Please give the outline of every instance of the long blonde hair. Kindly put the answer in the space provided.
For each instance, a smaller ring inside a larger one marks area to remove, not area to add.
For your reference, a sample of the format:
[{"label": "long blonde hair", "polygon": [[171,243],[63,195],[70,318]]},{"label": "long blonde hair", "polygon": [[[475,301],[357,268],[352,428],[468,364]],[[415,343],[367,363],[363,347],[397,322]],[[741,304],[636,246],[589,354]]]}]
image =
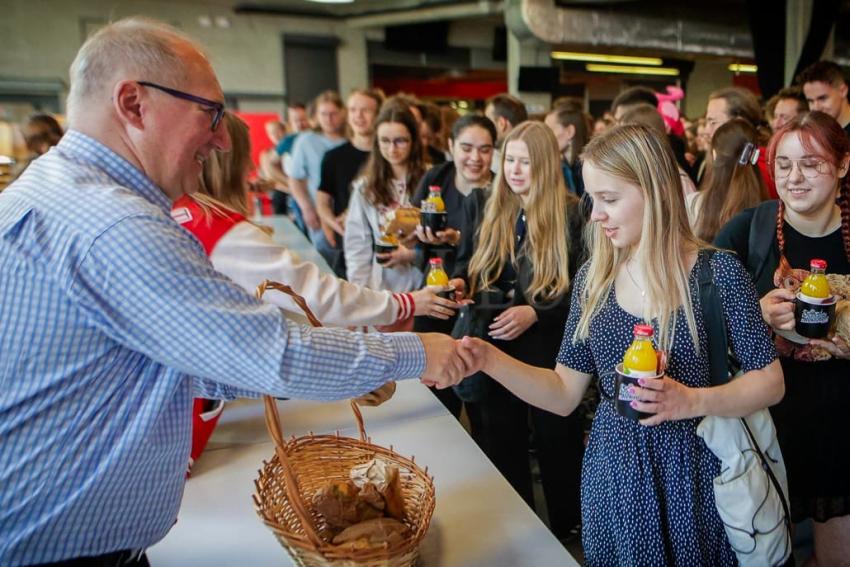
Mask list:
[{"label": "long blonde hair", "polygon": [[[611,128],[590,141],[582,156],[584,162],[610,175],[641,188],[645,201],[643,213],[641,238],[634,259],[644,267],[646,293],[643,316],[646,321],[657,320],[657,345],[664,350],[669,350],[673,342],[677,310],[682,307],[694,345],[698,347],[698,338],[689,287],[688,255],[700,248],[700,242],[693,234],[689,226],[679,174],[669,143],[650,127],[642,125],[624,125]],[[629,251],[613,247],[599,223],[588,223],[585,237],[591,254],[585,283],[580,295],[582,314],[573,337],[575,341],[587,339],[592,321],[607,300],[620,267],[628,260]]]},{"label": "long blonde hair", "polygon": [[[551,130],[541,122],[526,121],[514,128],[506,138],[504,148],[512,141],[522,141],[527,145],[531,164],[531,184],[528,202],[525,211],[528,229],[524,248],[533,263],[533,277],[525,293],[530,303],[550,301],[567,292],[570,283],[569,272],[569,238],[566,213],[568,202],[575,199],[565,188],[557,142]],[[523,202],[509,187],[504,177],[505,152],[503,151],[493,190],[485,208],[484,217],[479,229],[477,245],[469,264],[470,293],[491,288],[498,279],[508,258],[516,266],[517,251],[515,247],[515,223]]]},{"label": "long blonde hair", "polygon": [[223,118],[223,124],[227,129],[231,142],[231,150],[227,152],[212,151],[204,164],[199,191],[192,196],[200,203],[210,209],[216,210],[222,206],[243,215],[247,215],[247,188],[245,184],[246,171],[251,167],[249,128],[245,122],[230,112],[226,112]]}]

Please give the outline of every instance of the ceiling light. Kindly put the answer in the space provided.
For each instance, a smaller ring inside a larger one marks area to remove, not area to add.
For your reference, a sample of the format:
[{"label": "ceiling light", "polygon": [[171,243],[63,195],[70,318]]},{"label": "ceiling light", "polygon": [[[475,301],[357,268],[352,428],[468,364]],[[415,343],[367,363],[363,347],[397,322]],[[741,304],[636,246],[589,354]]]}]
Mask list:
[{"label": "ceiling light", "polygon": [[554,59],[561,60],[591,62],[609,63],[630,64],[660,66],[663,62],[661,58],[651,57],[616,55],[587,53],[556,51],[552,51],[550,56]]},{"label": "ceiling light", "polygon": [[735,73],[757,73],[758,69],[757,65],[751,64],[745,64],[733,63],[728,66],[728,70]]},{"label": "ceiling light", "polygon": [[667,67],[653,67],[631,66],[618,65],[596,64],[586,64],[586,70],[590,72],[626,74],[651,75],[674,76],[679,76],[680,72],[677,68]]}]

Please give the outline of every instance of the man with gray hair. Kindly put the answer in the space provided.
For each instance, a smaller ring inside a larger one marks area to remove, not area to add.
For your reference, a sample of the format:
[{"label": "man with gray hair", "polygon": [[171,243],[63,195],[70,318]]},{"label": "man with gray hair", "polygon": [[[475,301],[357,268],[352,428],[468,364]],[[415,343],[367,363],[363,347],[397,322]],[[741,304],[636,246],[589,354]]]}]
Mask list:
[{"label": "man with gray hair", "polygon": [[276,307],[256,301],[212,268],[200,243],[170,218],[171,201],[196,190],[202,163],[212,151],[228,151],[230,142],[221,123],[224,97],[211,67],[198,46],[171,27],[151,21],[130,18],[105,27],[84,43],[72,66],[68,109],[69,129],[62,142],[32,164],[0,197],[0,414],[0,565],[146,565],[143,550],[161,539],[176,521],[189,451],[192,397],[216,398],[268,395],[328,400],[349,397],[375,389],[392,379],[418,378],[445,388],[461,379],[464,368],[450,337],[407,333],[364,335],[343,330],[313,329],[288,322]]}]

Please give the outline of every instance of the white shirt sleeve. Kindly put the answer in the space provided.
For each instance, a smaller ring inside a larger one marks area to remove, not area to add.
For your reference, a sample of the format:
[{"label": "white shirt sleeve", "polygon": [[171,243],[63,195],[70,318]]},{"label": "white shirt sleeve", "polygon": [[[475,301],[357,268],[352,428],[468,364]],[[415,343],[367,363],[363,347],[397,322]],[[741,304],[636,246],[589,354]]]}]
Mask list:
[{"label": "white shirt sleeve", "polygon": [[344,238],[344,251],[347,277],[350,282],[365,286],[373,285],[372,278],[374,255],[374,238],[368,216],[368,207],[372,207],[366,201],[363,192],[363,184],[362,179],[355,182],[352,188],[346,220]]},{"label": "white shirt sleeve", "polygon": [[[284,247],[274,242],[270,236],[248,221],[237,224],[220,239],[209,257],[215,268],[252,294],[261,281],[268,279],[289,285],[297,293],[302,295],[319,320],[330,325],[382,325],[395,323],[400,307],[389,291],[376,291],[347,282],[330,274],[324,273],[313,263],[300,261]],[[302,314],[301,310],[288,295],[276,292],[270,292],[263,298],[287,311]]]}]

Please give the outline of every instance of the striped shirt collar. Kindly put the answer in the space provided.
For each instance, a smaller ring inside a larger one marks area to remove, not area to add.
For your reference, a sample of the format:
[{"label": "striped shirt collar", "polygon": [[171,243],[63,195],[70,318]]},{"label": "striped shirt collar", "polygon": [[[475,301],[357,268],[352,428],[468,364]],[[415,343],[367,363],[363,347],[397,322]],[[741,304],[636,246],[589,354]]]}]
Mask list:
[{"label": "striped shirt collar", "polygon": [[157,185],[130,162],[98,140],[76,130],[69,129],[62,138],[55,149],[66,158],[81,165],[87,165],[102,171],[117,183],[137,193],[146,200],[161,208],[166,214],[170,214],[172,203],[170,199]]}]

